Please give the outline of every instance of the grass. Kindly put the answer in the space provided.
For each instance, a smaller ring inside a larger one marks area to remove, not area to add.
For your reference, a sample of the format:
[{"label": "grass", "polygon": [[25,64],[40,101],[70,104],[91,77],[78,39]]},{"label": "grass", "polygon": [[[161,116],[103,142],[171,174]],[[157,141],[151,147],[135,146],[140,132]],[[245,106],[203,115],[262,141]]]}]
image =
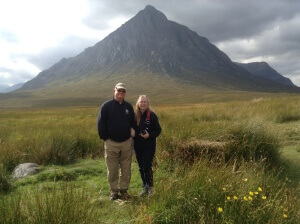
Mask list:
[{"label": "grass", "polygon": [[249,166],[240,167],[243,172],[237,173],[232,173],[231,170],[223,166],[219,168],[206,164],[205,161],[200,161],[188,170],[184,171],[185,175],[178,175],[177,172],[182,173],[182,169],[178,167],[170,181],[159,183],[157,187],[159,192],[158,196],[153,198],[147,205],[147,209],[142,212],[139,218],[141,223],[145,223],[148,219],[152,223],[283,223],[287,222],[285,215],[289,216],[288,222],[293,223],[298,223],[297,210],[292,209],[294,205],[300,205],[296,195],[299,194],[299,188],[296,192],[291,189],[287,190],[285,182],[278,182],[271,173],[266,174],[263,170]]},{"label": "grass", "polygon": [[[99,108],[91,107],[74,107],[39,109],[6,109],[0,111],[0,218],[0,223],[71,223],[110,223],[292,223],[300,223],[298,207],[300,207],[298,197],[300,192],[298,171],[300,167],[300,119],[296,118],[300,111],[300,97],[291,95],[277,98],[250,98],[234,101],[216,102],[186,105],[154,105],[154,109],[159,118],[163,131],[158,139],[155,166],[155,183],[156,195],[150,199],[137,197],[141,187],[137,165],[133,161],[130,193],[134,196],[130,202],[112,202],[108,200],[109,191],[106,176],[106,167],[103,158],[103,142],[99,140],[96,128],[96,119]],[[35,162],[42,165],[42,172],[20,180],[12,180],[10,174],[14,167],[21,162]]]}]

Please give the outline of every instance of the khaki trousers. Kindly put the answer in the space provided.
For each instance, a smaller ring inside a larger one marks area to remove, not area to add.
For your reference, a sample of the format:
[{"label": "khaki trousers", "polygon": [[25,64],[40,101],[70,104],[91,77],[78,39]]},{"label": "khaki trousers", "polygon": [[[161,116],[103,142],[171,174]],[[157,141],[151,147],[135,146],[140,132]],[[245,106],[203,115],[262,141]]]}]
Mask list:
[{"label": "khaki trousers", "polygon": [[[107,174],[108,182],[110,187],[110,191],[112,194],[116,194],[120,191],[127,191],[129,187],[131,175],[132,148],[133,139],[130,137],[129,139],[123,142],[115,142],[110,139],[106,140],[104,144],[105,152],[105,159],[107,167]],[[118,172],[120,168],[120,173]],[[119,183],[119,188],[118,186]]]}]

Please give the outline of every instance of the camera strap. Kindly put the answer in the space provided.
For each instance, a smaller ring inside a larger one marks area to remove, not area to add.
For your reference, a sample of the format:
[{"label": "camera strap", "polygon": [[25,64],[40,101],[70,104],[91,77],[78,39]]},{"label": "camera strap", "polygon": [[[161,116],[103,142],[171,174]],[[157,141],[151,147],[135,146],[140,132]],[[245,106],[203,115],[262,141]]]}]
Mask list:
[{"label": "camera strap", "polygon": [[147,116],[146,121],[150,121],[150,117],[151,111],[149,109],[147,112]]}]

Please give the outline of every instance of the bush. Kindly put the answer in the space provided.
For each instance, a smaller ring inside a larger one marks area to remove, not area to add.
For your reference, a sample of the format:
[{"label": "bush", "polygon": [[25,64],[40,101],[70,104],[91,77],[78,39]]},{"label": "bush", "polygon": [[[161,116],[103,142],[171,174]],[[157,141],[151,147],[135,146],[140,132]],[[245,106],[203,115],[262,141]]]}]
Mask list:
[{"label": "bush", "polygon": [[272,131],[272,130],[265,125],[262,124],[262,121],[258,120],[250,120],[245,122],[238,124],[231,128],[225,138],[228,143],[226,145],[226,152],[225,156],[227,162],[230,161],[236,160],[240,162],[243,161],[263,162],[268,166],[277,166],[280,160],[279,157],[279,150],[280,146],[278,138]]},{"label": "bush", "polygon": [[224,155],[224,151],[226,143],[224,142],[214,142],[195,139],[190,139],[190,140],[178,143],[172,156],[172,157],[176,161],[182,164],[192,164],[200,159],[204,158],[214,163],[215,164],[224,164],[225,160]]},{"label": "bush", "polygon": [[0,147],[0,164],[1,164],[3,169],[7,171],[11,171],[19,164],[22,159],[22,153],[21,151],[16,149],[16,145],[1,144]]},{"label": "bush", "polygon": [[3,193],[10,191],[12,187],[10,182],[10,178],[8,173],[5,169],[1,163],[0,166],[0,192],[5,192]]}]

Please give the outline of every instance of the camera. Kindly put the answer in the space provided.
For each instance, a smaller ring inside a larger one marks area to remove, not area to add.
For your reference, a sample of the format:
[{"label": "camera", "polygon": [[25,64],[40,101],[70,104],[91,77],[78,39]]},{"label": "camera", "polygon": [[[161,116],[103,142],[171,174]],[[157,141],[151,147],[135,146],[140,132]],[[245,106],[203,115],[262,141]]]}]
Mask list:
[{"label": "camera", "polygon": [[143,135],[145,135],[147,133],[146,130],[142,130],[141,133]]}]

